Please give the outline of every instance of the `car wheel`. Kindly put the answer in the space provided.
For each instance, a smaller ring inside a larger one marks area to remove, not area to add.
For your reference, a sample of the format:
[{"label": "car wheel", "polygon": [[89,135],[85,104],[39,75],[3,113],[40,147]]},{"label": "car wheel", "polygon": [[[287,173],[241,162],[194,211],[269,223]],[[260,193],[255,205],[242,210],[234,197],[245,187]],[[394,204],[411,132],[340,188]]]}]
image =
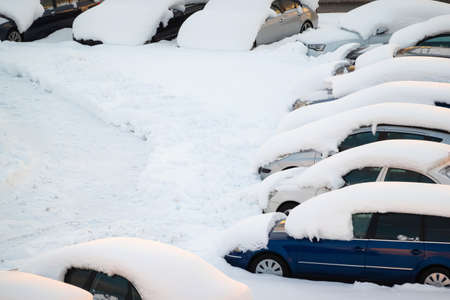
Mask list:
[{"label": "car wheel", "polygon": [[288,277],[290,273],[289,268],[287,264],[283,259],[276,255],[269,253],[265,253],[258,256],[250,263],[249,267],[249,271],[253,273],[262,274],[269,274],[279,276]]},{"label": "car wheel", "polygon": [[15,29],[12,29],[8,34],[6,40],[16,42],[22,42],[22,37],[20,33]]},{"label": "car wheel", "polygon": [[307,21],[303,23],[301,27],[300,32],[301,33],[311,28],[313,28],[313,26],[311,22]]},{"label": "car wheel", "polygon": [[287,215],[289,215],[290,211],[294,208],[299,205],[299,203],[292,201],[288,201],[290,202],[285,202],[278,207],[277,212],[281,212]]},{"label": "car wheel", "polygon": [[419,282],[428,285],[439,287],[445,287],[450,288],[450,274],[449,270],[441,267],[433,267],[423,272],[420,277]]}]

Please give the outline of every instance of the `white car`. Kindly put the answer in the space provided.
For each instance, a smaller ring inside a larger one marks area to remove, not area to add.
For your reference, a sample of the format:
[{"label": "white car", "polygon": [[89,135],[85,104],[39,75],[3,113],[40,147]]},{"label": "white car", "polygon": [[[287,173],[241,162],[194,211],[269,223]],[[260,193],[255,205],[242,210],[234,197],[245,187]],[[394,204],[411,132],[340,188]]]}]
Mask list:
[{"label": "white car", "polygon": [[[264,212],[282,212],[286,213],[299,204],[319,194],[347,186],[366,182],[385,181],[392,181],[415,182],[445,184],[450,185],[450,145],[426,141],[400,140],[392,140],[372,143],[348,150],[327,158],[304,170],[288,171],[278,173],[267,178],[260,184],[264,192],[260,194],[260,205]],[[273,181],[272,176],[278,177]]]}]

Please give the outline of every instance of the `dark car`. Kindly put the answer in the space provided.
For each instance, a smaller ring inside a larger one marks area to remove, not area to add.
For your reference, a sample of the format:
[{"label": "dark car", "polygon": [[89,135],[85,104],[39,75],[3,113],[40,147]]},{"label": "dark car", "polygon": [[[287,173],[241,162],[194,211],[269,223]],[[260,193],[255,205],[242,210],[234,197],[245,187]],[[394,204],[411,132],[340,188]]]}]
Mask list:
[{"label": "dark car", "polygon": [[419,42],[414,46],[409,47],[398,50],[395,56],[426,56],[439,57],[450,58],[450,32],[445,34],[441,34],[436,36],[429,37]]},{"label": "dark car", "polygon": [[27,41],[32,41],[41,39],[60,29],[73,27],[71,26],[75,18],[84,11],[93,6],[97,5],[100,1],[88,0],[41,0],[41,4],[45,10],[43,15],[34,21],[32,25],[24,32],[20,34],[15,22],[11,19],[1,15],[0,16],[8,21],[0,25],[0,40],[6,40],[18,42]]}]

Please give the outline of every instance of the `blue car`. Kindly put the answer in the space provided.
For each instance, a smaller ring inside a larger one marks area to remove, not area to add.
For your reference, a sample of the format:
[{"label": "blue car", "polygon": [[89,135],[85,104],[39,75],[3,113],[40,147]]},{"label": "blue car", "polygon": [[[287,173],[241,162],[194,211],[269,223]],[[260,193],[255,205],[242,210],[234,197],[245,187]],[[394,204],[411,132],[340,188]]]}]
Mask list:
[{"label": "blue car", "polygon": [[[450,287],[450,218],[446,217],[431,215],[391,212],[387,209],[387,213],[363,213],[351,214],[353,229],[353,239],[347,240],[320,239],[312,238],[295,239],[285,232],[285,221],[278,222],[269,235],[269,241],[266,249],[241,252],[236,250],[225,256],[226,261],[234,266],[242,268],[254,273],[262,273],[290,277],[347,282],[366,281],[389,285],[407,283],[423,283],[443,287]],[[294,213],[313,198],[293,210],[288,218],[287,223]],[[328,222],[326,217],[318,222]],[[448,189],[448,198],[450,202],[450,189]],[[431,187],[437,185],[427,185]]]}]

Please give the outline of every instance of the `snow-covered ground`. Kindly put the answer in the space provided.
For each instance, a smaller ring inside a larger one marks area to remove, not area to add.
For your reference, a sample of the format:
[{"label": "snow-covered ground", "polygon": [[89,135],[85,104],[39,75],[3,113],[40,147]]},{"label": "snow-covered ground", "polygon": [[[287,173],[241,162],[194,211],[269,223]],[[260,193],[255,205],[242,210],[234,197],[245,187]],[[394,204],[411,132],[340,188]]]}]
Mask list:
[{"label": "snow-covered ground", "polygon": [[318,299],[380,299],[447,299],[448,291],[425,286],[407,285],[391,288],[364,283],[348,284],[320,282],[255,275],[228,265],[219,255],[220,236],[224,230],[245,217],[261,214],[253,188],[258,181],[254,160],[257,149],[276,131],[276,126],[298,94],[316,89],[328,65],[333,55],[321,59],[307,58],[303,46],[293,42],[263,47],[251,52],[199,51],[176,48],[174,41],[136,47],[108,46],[86,47],[72,42],[66,31],[38,43],[0,43],[0,270],[21,266],[29,258],[45,251],[102,237],[123,236],[138,237],[165,242],[196,253],[233,278],[248,285],[256,299],[297,299],[303,297]]}]

